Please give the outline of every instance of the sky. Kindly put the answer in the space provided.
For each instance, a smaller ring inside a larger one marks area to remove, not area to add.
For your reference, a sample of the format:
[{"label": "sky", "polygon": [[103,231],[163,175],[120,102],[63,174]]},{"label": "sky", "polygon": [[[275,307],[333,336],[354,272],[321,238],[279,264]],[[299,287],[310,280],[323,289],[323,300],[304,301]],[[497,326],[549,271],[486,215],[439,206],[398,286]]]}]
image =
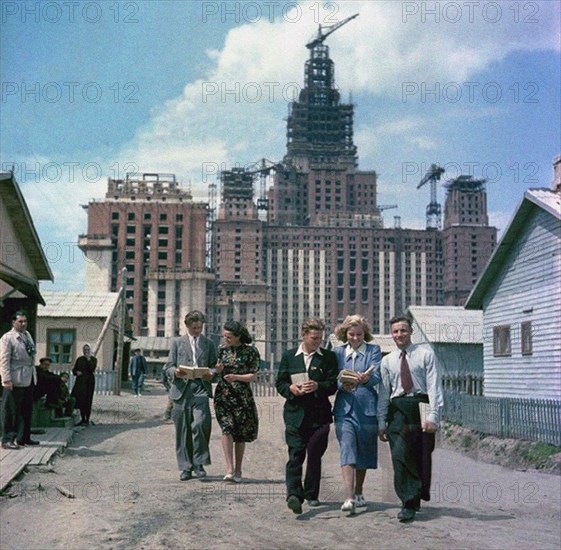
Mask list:
[{"label": "sky", "polygon": [[[561,3],[557,0],[492,2],[480,1],[227,1],[82,1],[1,2],[1,40],[0,169],[13,170],[29,208],[56,282],[41,284],[43,290],[83,290],[85,261],[77,245],[78,235],[87,233],[87,214],[82,205],[105,196],[108,178],[124,178],[127,172],[170,172],[201,201],[208,200],[208,184],[216,183],[218,171],[267,159],[280,162],[286,151],[286,118],[289,104],[303,85],[306,44],[321,26],[332,25],[356,13],[360,14],[326,38],[342,102],[355,104],[354,128],[360,168],[378,172],[378,203],[399,205],[383,214],[389,228],[398,214],[403,228],[424,228],[429,188],[415,188],[432,162],[446,168],[443,181],[465,174],[486,179],[490,222],[502,232],[527,189],[551,185],[553,158],[561,154],[561,91],[560,34]],[[444,205],[445,190],[440,186],[437,199]]]}]

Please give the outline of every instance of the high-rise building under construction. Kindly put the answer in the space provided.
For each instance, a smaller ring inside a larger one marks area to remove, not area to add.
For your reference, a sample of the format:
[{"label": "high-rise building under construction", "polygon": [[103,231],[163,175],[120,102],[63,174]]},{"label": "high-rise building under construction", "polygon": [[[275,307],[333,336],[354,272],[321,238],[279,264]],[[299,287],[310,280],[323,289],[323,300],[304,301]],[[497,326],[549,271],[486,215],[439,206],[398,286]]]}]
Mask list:
[{"label": "high-rise building under construction", "polygon": [[[215,333],[226,317],[235,316],[255,332],[261,353],[268,359],[279,360],[283,350],[298,343],[301,319],[311,316],[321,317],[331,329],[348,314],[359,313],[370,321],[375,333],[387,333],[389,319],[412,305],[437,305],[446,303],[460,305],[464,297],[464,277],[460,283],[454,274],[466,272],[468,263],[471,283],[474,270],[478,274],[490,255],[496,239],[496,229],[487,226],[485,191],[467,203],[455,201],[446,208],[445,233],[433,228],[418,230],[401,228],[398,222],[391,228],[384,228],[381,213],[384,207],[377,204],[376,171],[359,169],[357,150],[353,140],[354,105],[342,103],[335,85],[334,65],[321,27],[317,38],[308,45],[310,56],[305,65],[304,86],[298,97],[290,106],[287,122],[287,151],[281,163],[271,163],[272,184],[266,196],[257,201],[248,195],[253,174],[240,169],[223,173],[220,213],[214,224],[213,264],[217,272]],[[454,250],[454,242],[467,233],[477,261]],[[228,180],[245,178],[246,184],[236,197]],[[254,204],[261,204],[267,211],[266,222],[260,222]],[[450,221],[449,217],[470,209],[470,219]],[[247,208],[243,211],[233,207],[243,199]],[[443,251],[444,233],[447,248]],[[465,190],[453,188],[462,195]]]}]

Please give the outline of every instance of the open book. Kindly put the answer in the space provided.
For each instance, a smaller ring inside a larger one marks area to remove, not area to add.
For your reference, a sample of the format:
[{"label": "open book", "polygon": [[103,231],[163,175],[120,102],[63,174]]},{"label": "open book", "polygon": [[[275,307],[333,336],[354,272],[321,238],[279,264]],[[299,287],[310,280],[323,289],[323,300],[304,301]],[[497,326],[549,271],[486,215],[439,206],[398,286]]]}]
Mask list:
[{"label": "open book", "polygon": [[342,384],[347,383],[355,383],[355,385],[358,381],[356,374],[353,370],[344,369],[340,371],[338,375],[338,379]]},{"label": "open book", "polygon": [[[348,369],[344,369],[339,372],[338,376],[338,380],[342,383],[357,383],[357,373],[354,371]],[[374,366],[370,366],[363,374],[370,374],[374,370]]]},{"label": "open book", "polygon": [[210,374],[210,369],[207,367],[200,367],[180,365],[179,364],[178,368],[181,372],[187,375],[185,379],[192,380],[199,379],[208,374]]}]

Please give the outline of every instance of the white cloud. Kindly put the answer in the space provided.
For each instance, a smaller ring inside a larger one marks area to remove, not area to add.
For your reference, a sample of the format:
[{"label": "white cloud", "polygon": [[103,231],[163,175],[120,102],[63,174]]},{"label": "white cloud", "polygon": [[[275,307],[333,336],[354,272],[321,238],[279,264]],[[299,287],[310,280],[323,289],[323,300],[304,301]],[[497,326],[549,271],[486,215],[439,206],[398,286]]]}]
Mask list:
[{"label": "white cloud", "polygon": [[[284,18],[273,23],[265,19],[231,29],[225,38],[223,49],[204,52],[212,68],[204,78],[186,83],[181,95],[153,109],[148,123],[137,130],[136,135],[109,159],[98,161],[104,168],[104,177],[95,183],[83,177],[70,187],[64,181],[50,182],[45,180],[29,183],[27,198],[37,225],[47,227],[52,235],[76,235],[85,231],[85,217],[76,207],[94,197],[103,198],[110,165],[137,165],[141,172],[174,172],[182,183],[191,182],[195,199],[207,199],[206,186],[220,169],[256,161],[262,157],[280,161],[285,152],[287,107],[290,100],[303,84],[304,63],[308,56],[305,44],[316,31],[318,20],[325,22],[334,15],[329,9],[318,13],[319,2],[301,2],[302,19],[293,23]],[[519,8],[518,23],[509,4],[501,3],[502,17],[495,23],[489,22],[495,15],[481,11],[487,3],[477,3],[472,22],[466,10],[457,24],[449,21],[458,14],[442,11],[446,5],[466,6],[466,2],[344,2],[327,3],[337,7],[336,21],[357,12],[361,15],[329,37],[327,42],[336,65],[336,83],[344,98],[348,92],[379,98],[400,96],[403,83],[467,82],[514,52],[550,49],[559,50],[558,2],[514,2]],[[378,124],[356,124],[355,138],[363,166],[375,166],[372,160],[381,154],[385,164],[375,167],[388,172],[390,181],[380,178],[381,203],[392,192],[402,196],[411,191],[412,182],[399,182],[403,160],[424,157],[424,152],[437,150],[439,144],[438,135],[421,109],[417,115]],[[418,215],[418,205],[404,205],[402,215],[406,226],[424,225]],[[524,22],[532,15],[527,9],[529,5],[538,5],[537,23]],[[423,11],[435,6],[440,10],[440,23]],[[500,106],[491,106],[479,116],[499,115]],[[449,107],[445,116],[464,116],[460,109]],[[495,216],[497,226],[504,223],[501,216]]]},{"label": "white cloud", "polygon": [[[326,40],[336,61],[336,82],[341,90],[375,95],[400,93],[404,82],[462,82],[474,77],[480,71],[514,51],[558,47],[558,18],[552,16],[555,10],[549,3],[539,3],[539,24],[514,22],[514,14],[503,5],[501,19],[492,23],[497,14],[490,9],[475,9],[471,16],[464,4],[454,3],[464,9],[458,22],[451,22],[459,16],[446,3],[380,2],[363,1],[334,3],[338,11],[333,15],[333,7],[318,13],[319,4],[301,3],[301,19],[293,23],[291,15],[273,23],[266,18],[231,29],[226,36],[222,50],[206,51],[207,56],[215,65],[206,78],[187,84],[181,96],[167,103],[153,113],[151,120],[118,154],[122,162],[133,161],[146,171],[158,170],[177,173],[181,180],[189,179],[195,182],[194,193],[203,199],[207,191],[201,180],[205,176],[203,167],[213,162],[223,167],[251,162],[263,156],[278,160],[285,151],[285,122],[289,95],[302,85],[304,62],[308,55],[305,44],[316,31],[318,21],[340,20],[356,12],[361,14]],[[438,143],[434,135],[422,129],[423,119],[408,119],[382,125],[372,133],[363,128],[357,135],[357,142],[362,146],[378,132],[396,136],[406,134],[407,147],[423,151],[435,150]],[[439,6],[439,24],[430,13],[433,4]],[[531,13],[519,13],[519,19],[529,18]]]}]

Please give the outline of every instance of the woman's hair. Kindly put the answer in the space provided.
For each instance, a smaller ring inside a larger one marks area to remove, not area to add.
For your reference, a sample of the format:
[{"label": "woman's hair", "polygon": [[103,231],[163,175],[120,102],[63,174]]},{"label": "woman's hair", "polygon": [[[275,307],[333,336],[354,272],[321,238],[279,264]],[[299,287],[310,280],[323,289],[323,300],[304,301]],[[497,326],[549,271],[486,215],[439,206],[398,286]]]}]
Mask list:
[{"label": "woman's hair", "polygon": [[248,331],[246,327],[237,321],[229,320],[223,326],[224,330],[229,332],[240,339],[240,342],[244,344],[250,344],[253,340]]},{"label": "woman's hair", "polygon": [[367,342],[372,340],[371,328],[365,318],[356,314],[347,316],[341,324],[336,328],[335,333],[337,339],[343,342],[347,343],[347,333],[350,328],[358,326],[361,326],[364,332],[364,340]]}]

